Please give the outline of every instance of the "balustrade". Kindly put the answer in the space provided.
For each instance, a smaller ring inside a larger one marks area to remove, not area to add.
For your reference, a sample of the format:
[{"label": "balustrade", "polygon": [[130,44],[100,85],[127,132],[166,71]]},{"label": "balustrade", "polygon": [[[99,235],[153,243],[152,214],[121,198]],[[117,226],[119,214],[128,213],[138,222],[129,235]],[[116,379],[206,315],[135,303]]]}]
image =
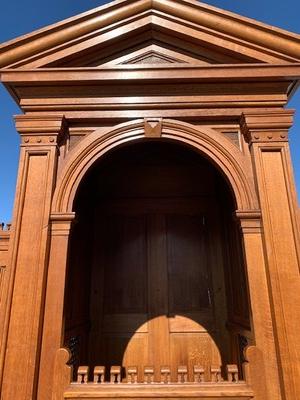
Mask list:
[{"label": "balustrade", "polygon": [[[179,366],[176,371],[177,377],[177,381],[172,381],[172,372],[170,366],[164,366],[160,367],[160,381],[154,381],[155,369],[153,366],[146,366],[143,370],[143,382],[138,382],[138,366],[130,366],[126,368],[126,375],[122,381],[122,366],[110,366],[110,382],[105,382],[105,366],[95,366],[93,373],[93,384],[118,384],[122,383],[129,384],[137,384],[137,383],[145,385],[150,384],[184,384],[205,384],[210,383],[214,384],[235,383],[240,383],[238,369],[237,365],[230,364],[225,367],[226,373],[226,379],[222,377],[221,366],[212,365],[209,369],[209,374],[206,375],[206,371],[203,366],[195,365],[192,369],[192,379],[189,380],[188,367],[183,365]],[[87,384],[89,376],[89,366],[80,366],[77,371],[77,381],[72,383],[81,384]],[[209,380],[204,378],[209,375]]]}]

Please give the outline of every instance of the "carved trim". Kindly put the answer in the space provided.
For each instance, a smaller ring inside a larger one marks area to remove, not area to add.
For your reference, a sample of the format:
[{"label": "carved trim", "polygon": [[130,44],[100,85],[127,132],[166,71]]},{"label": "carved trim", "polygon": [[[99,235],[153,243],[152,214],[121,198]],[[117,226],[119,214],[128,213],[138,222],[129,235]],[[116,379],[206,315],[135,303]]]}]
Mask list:
[{"label": "carved trim", "polygon": [[252,113],[243,113],[241,119],[241,131],[249,145],[253,143],[284,142],[288,142],[288,131],[293,123],[294,110],[279,110],[274,112]]},{"label": "carved trim", "polygon": [[[180,121],[164,119],[162,126],[162,132],[161,136],[163,140],[174,141],[182,143],[207,155],[208,158],[223,171],[232,187],[239,209],[256,209],[259,205],[252,178],[246,175],[245,171],[251,167],[250,160],[229,140],[220,133],[207,127],[199,127]],[[116,126],[94,131],[93,133],[85,137],[67,157],[63,169],[61,170],[53,198],[52,208],[53,212],[66,212],[71,211],[74,198],[79,184],[82,178],[90,166],[107,152],[123,143],[131,143],[145,139],[145,120],[134,120]]]},{"label": "carved trim", "polygon": [[242,233],[245,234],[260,233],[262,229],[261,213],[260,210],[245,210],[241,211],[237,210],[235,213],[235,217],[240,226]]},{"label": "carved trim", "polygon": [[300,44],[296,35],[270,26],[253,21],[201,3],[197,4],[186,1],[156,0],[141,0],[137,1],[127,0],[116,4],[109,4],[79,15],[67,20],[8,42],[0,47],[0,64],[2,68],[17,62],[22,61],[43,52],[48,52],[66,43],[81,39],[106,26],[113,25],[119,21],[134,17],[144,12],[155,10],[170,17],[184,19],[188,22],[200,25],[207,29],[220,34],[234,37],[236,42],[250,43],[252,48],[262,49],[266,47],[269,53],[276,55],[279,60],[297,61],[300,57]]},{"label": "carved trim", "polygon": [[75,214],[76,213],[73,212],[69,213],[52,213],[50,216],[51,228],[51,232],[52,236],[68,236],[73,222],[75,218]]},{"label": "carved trim", "polygon": [[148,137],[154,137],[152,138],[158,137],[156,138],[161,137],[162,131],[162,118],[145,118],[144,120],[144,124],[145,136]]},{"label": "carved trim", "polygon": [[65,135],[68,131],[68,125],[66,120],[63,115],[53,116],[42,116],[20,115],[16,115],[15,118],[15,126],[21,137],[21,146],[55,146],[59,144],[63,139]]}]

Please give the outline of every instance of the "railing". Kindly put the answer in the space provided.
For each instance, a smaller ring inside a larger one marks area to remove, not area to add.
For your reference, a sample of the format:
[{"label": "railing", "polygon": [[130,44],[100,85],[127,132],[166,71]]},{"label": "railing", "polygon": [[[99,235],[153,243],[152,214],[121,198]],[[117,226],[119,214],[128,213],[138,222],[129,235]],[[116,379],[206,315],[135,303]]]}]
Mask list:
[{"label": "railing", "polygon": [[72,368],[68,363],[71,353],[65,349],[59,349],[56,354],[53,385],[52,400],[59,400],[66,399],[70,400],[91,399],[111,400],[113,398],[124,400],[150,399],[157,400],[166,399],[170,400],[187,399],[211,399],[250,400],[254,398],[256,392],[262,398],[265,379],[261,351],[254,346],[249,346],[245,352],[246,361],[243,365],[243,376],[245,380],[240,379],[237,365],[231,364],[222,368],[217,365],[206,369],[200,365],[195,365],[190,369],[185,365],[181,365],[171,370],[170,366],[162,366],[156,369],[152,366],[146,366],[142,368],[135,366],[129,366],[125,369],[120,366],[111,366],[108,370],[103,366],[96,366],[92,368],[81,366],[77,369],[74,380]]},{"label": "railing", "polygon": [[[122,366],[111,366],[109,375],[110,377],[109,382],[105,382],[105,378],[106,370],[105,366],[95,366],[93,370],[93,378],[91,382],[94,384],[99,385],[107,383],[114,384],[126,383],[129,384],[169,384],[173,383],[180,384],[189,384],[187,383],[199,384],[207,382],[218,383],[239,383],[239,375],[237,365],[232,364],[226,366],[226,380],[222,377],[221,370],[221,366],[211,366],[209,371],[210,381],[205,381],[205,368],[199,365],[195,365],[193,368],[192,381],[188,380],[188,366],[178,366],[176,373],[177,378],[176,382],[171,382],[171,368],[168,366],[162,366],[160,369],[160,380],[156,382],[155,379],[155,368],[151,366],[144,367],[143,372],[143,376],[144,378],[142,382],[138,382],[138,366],[130,366],[126,368],[126,380],[121,379]],[[80,366],[77,371],[77,381],[72,384],[88,384],[89,380],[90,370],[88,366]]]}]

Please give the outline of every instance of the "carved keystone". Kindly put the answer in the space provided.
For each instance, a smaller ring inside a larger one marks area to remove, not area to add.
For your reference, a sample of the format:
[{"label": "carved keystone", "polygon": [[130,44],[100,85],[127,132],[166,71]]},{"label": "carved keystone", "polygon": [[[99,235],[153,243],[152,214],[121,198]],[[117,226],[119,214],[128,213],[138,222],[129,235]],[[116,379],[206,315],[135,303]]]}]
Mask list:
[{"label": "carved keystone", "polygon": [[188,371],[187,366],[179,366],[177,371],[178,383],[186,383],[187,381],[187,375]]},{"label": "carved keystone", "polygon": [[89,367],[87,366],[80,366],[78,367],[77,376],[77,383],[81,384],[82,383],[86,384],[88,383],[88,379]]},{"label": "carved keystone", "polygon": [[204,382],[204,371],[205,373],[204,367],[200,366],[194,366],[193,370],[194,374],[194,383],[199,383]]},{"label": "carved keystone", "polygon": [[162,119],[160,118],[145,118],[144,120],[144,124],[145,136],[148,137],[161,137],[162,129]]},{"label": "carved keystone", "polygon": [[170,372],[170,367],[166,366],[162,366],[164,367],[161,367],[161,383],[169,384],[170,382],[170,376],[171,370]]},{"label": "carved keystone", "polygon": [[137,374],[138,370],[136,366],[135,368],[134,366],[132,367],[128,367],[127,370],[127,382],[133,384],[133,383],[136,384],[137,382]]},{"label": "carved keystone", "polygon": [[94,383],[97,384],[100,382],[100,383],[104,383],[105,373],[105,367],[103,366],[95,366],[94,369]]},{"label": "carved keystone", "polygon": [[112,366],[110,370],[110,383],[121,383],[121,367],[119,366]]},{"label": "carved keystone", "polygon": [[227,365],[226,369],[227,373],[227,378],[228,382],[238,382],[239,380],[238,372],[238,368],[237,365],[231,364],[233,365]]},{"label": "carved keystone", "polygon": [[210,373],[211,371],[211,382],[220,382],[222,381],[221,374],[221,367],[219,366],[211,366]]},{"label": "carved keystone", "polygon": [[144,368],[144,383],[148,384],[148,383],[152,384],[154,381],[154,368],[150,366],[148,366]]}]

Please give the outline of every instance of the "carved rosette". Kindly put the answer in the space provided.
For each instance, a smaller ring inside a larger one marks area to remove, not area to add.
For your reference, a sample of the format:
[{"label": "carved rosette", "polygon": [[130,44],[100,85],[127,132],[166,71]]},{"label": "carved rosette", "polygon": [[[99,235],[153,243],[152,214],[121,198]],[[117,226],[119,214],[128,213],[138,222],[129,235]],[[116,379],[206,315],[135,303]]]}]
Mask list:
[{"label": "carved rosette", "polygon": [[263,144],[279,142],[288,142],[288,129],[292,126],[294,111],[282,109],[282,110],[264,112],[248,113],[243,113],[241,120],[241,131],[247,143],[251,145],[254,143],[261,143]]},{"label": "carved rosette", "polygon": [[59,146],[64,139],[64,138],[68,133],[68,129],[66,120],[63,115],[47,116],[39,116],[19,115],[15,117],[15,122],[16,128],[19,133],[21,137],[21,147],[34,146]]}]

